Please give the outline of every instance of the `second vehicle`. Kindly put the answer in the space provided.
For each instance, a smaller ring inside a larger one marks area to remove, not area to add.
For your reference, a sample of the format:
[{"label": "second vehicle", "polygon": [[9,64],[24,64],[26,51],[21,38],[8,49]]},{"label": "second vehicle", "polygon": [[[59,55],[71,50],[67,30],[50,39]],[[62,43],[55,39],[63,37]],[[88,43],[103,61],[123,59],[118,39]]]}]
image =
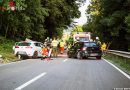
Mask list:
[{"label": "second vehicle", "polygon": [[92,57],[96,57],[97,59],[101,59],[102,53],[102,52],[99,45],[95,42],[78,42],[76,43],[68,50],[67,54],[70,59],[72,57],[80,59],[85,58]]}]

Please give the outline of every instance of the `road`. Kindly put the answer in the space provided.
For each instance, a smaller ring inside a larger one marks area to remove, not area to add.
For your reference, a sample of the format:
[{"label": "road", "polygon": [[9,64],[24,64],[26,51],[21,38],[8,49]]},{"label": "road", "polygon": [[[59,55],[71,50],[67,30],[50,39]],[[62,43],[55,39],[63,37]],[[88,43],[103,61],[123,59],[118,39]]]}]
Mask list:
[{"label": "road", "polygon": [[39,59],[31,59],[22,61],[0,66],[0,90],[114,90],[114,88],[130,88],[130,79],[125,76],[109,64],[104,60],[97,60],[93,58],[90,58],[86,60],[71,59],[66,57],[60,57],[58,58],[54,58],[53,60],[49,61],[43,61]]}]

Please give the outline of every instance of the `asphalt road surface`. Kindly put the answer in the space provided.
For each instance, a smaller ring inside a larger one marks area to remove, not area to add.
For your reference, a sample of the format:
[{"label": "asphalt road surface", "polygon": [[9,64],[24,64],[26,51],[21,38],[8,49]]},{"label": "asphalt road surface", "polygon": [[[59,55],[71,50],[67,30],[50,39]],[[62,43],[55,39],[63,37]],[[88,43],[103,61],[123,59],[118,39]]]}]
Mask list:
[{"label": "asphalt road surface", "polygon": [[130,79],[125,76],[116,69],[110,65],[110,64],[103,60],[97,60],[93,58],[90,58],[86,60],[71,59],[64,56],[65,57],[54,58],[50,61],[37,59],[30,59],[5,65],[0,65],[0,90],[114,90],[114,88],[119,88],[122,90],[124,90],[120,88],[128,88],[128,90],[130,90]]}]

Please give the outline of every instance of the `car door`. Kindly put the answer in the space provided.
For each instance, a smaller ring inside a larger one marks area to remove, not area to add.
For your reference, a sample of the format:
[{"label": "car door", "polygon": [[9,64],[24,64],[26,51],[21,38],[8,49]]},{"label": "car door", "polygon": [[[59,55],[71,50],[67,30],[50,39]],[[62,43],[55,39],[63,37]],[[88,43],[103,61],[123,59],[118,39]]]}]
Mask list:
[{"label": "car door", "polygon": [[34,43],[35,45],[35,49],[38,53],[38,56],[41,56],[41,52],[40,54],[42,43],[36,42],[38,43]]}]

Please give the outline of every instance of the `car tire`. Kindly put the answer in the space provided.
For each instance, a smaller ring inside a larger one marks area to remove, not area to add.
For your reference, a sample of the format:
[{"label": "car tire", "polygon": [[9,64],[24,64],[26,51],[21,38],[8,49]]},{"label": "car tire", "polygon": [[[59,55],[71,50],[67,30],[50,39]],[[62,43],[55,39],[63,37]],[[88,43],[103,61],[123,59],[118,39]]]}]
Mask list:
[{"label": "car tire", "polygon": [[83,59],[83,58],[80,51],[79,53],[78,51],[77,55],[77,59]]},{"label": "car tire", "polygon": [[70,58],[72,57],[68,51],[67,53],[67,57]]},{"label": "car tire", "polygon": [[68,58],[71,58],[70,54],[69,56],[68,54]]},{"label": "car tire", "polygon": [[97,60],[101,59],[101,56],[97,56],[96,59],[99,59]]},{"label": "car tire", "polygon": [[88,59],[87,55],[86,57],[83,58]]},{"label": "car tire", "polygon": [[33,57],[35,60],[38,56],[38,52],[35,51],[33,55]]}]

